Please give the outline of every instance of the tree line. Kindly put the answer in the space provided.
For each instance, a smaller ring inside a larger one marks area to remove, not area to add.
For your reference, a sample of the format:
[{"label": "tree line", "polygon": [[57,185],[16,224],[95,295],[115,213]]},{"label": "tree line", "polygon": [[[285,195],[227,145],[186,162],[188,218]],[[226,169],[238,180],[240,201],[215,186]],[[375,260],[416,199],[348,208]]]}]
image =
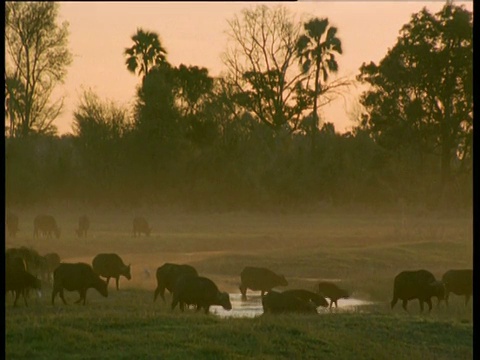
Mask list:
[{"label": "tree line", "polygon": [[[227,48],[221,56],[226,70],[218,77],[212,77],[204,67],[169,64],[168,54],[157,33],[138,28],[124,52],[126,69],[139,77],[134,106],[129,108],[101,98],[90,89],[83,91],[73,115],[72,134],[58,136],[53,122],[61,108],[62,99],[50,103],[52,90],[64,77],[71,58],[68,48],[68,24],[56,25],[59,4],[51,2],[7,2],[6,7],[6,108],[5,129],[6,151],[6,204],[28,203],[50,199],[75,199],[96,202],[177,204],[198,208],[285,208],[322,203],[337,204],[395,204],[401,199],[407,203],[430,206],[470,206],[472,197],[473,72],[472,14],[462,7],[448,3],[435,15],[424,9],[417,13],[400,30],[397,41],[378,64],[363,63],[356,79],[337,77],[339,56],[344,52],[338,29],[326,18],[314,18],[299,22],[285,7],[260,5],[245,9],[228,21]],[[356,123],[351,132],[341,134],[334,129],[334,119],[325,119],[320,109],[343,93],[348,93],[355,80],[369,85],[360,98],[358,111],[352,115]]]}]

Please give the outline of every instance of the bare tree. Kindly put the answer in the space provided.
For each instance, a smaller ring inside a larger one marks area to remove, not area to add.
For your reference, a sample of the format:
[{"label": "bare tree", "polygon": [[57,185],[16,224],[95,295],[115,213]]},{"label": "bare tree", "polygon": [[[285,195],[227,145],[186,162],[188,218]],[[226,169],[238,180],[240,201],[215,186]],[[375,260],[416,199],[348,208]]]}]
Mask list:
[{"label": "bare tree", "polygon": [[60,4],[53,2],[5,2],[5,31],[6,61],[5,76],[12,85],[7,91],[9,96],[11,131],[10,136],[28,136],[30,132],[47,133],[54,133],[57,128],[52,123],[60,113],[63,105],[63,98],[58,99],[51,104],[50,100],[54,89],[57,84],[62,83],[65,76],[67,67],[72,61],[72,56],[68,48],[68,23],[64,22],[59,26],[56,21]]},{"label": "bare tree", "polygon": [[292,15],[282,6],[270,7],[259,5],[252,9],[244,9],[241,14],[228,21],[229,27],[227,33],[229,40],[226,51],[222,55],[222,59],[227,68],[227,78],[234,86],[237,93],[237,102],[254,114],[263,123],[276,130],[287,127],[291,130],[297,129],[302,113],[310,99],[305,92],[303,82],[307,77],[299,71],[296,50],[296,46],[301,28],[300,23],[295,22]]}]

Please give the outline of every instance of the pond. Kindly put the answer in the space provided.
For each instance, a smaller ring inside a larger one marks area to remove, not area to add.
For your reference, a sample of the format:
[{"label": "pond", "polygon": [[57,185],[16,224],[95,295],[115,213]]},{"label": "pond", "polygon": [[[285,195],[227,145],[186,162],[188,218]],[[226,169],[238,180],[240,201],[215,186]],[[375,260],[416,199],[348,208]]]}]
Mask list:
[{"label": "pond", "polygon": [[[225,310],[220,306],[211,306],[210,311],[211,313],[223,318],[228,318],[232,317],[239,318],[253,318],[263,314],[263,309],[261,301],[261,294],[247,294],[247,300],[242,300],[240,293],[231,293],[230,298],[232,305],[232,309],[229,311]],[[373,304],[373,302],[354,298],[348,299],[338,299],[338,310],[334,307],[332,311],[328,308],[318,307],[318,314],[334,312],[344,312],[359,311],[359,307]]]}]

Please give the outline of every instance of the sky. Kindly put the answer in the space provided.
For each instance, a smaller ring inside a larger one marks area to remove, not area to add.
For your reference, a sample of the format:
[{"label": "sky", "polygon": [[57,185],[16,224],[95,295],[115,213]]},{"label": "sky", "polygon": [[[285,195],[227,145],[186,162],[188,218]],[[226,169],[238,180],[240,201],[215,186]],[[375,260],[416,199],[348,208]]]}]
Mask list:
[{"label": "sky", "polygon": [[[140,81],[139,77],[127,71],[123,51],[133,44],[131,37],[140,28],[158,33],[162,46],[167,50],[167,59],[174,67],[183,64],[208,68],[211,76],[218,76],[225,68],[221,60],[221,54],[227,47],[228,21],[245,8],[250,8],[260,4],[275,6],[277,2],[60,2],[59,24],[66,20],[69,24],[69,47],[73,55],[73,61],[69,68],[64,84],[58,87],[55,96],[65,96],[64,111],[55,122],[60,134],[72,132],[73,113],[79,102],[84,89],[92,89],[103,100],[113,101],[118,105],[130,107],[134,100],[136,87]],[[426,7],[430,12],[437,13],[443,6],[445,1],[333,1],[321,1],[281,2],[296,16],[328,17],[330,25],[338,27],[337,35],[342,41],[343,54],[338,58],[339,68],[338,76],[356,76],[362,63],[372,61],[378,63],[395,44],[400,28],[411,20],[411,15]],[[339,99],[323,109],[324,120],[333,123],[338,132],[348,131],[354,125],[349,114],[354,102],[354,96],[344,99]],[[464,4],[468,10],[473,11],[473,1],[455,1],[457,5]],[[353,90],[353,95],[359,90]]]}]

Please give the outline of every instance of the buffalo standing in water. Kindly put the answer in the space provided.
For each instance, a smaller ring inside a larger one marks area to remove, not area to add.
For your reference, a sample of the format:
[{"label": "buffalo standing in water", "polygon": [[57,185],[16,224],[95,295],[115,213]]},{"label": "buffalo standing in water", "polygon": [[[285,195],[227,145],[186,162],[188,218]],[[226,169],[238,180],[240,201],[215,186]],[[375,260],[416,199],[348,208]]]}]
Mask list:
[{"label": "buffalo standing in water", "polygon": [[288,283],[284,275],[279,275],[270,270],[266,268],[260,267],[254,267],[246,266],[242,271],[240,275],[241,277],[241,284],[239,288],[242,294],[242,298],[246,300],[246,293],[248,288],[254,291],[261,291],[261,296],[263,297],[265,293],[269,291],[273,288],[277,286],[287,286]]},{"label": "buffalo standing in water", "polygon": [[296,296],[292,293],[286,292],[281,293],[274,291],[270,291],[262,297],[262,306],[264,310],[264,313],[279,314],[292,313],[317,314],[317,312],[315,304],[309,301],[305,301],[300,297]]},{"label": "buffalo standing in water", "polygon": [[182,312],[184,309],[185,305],[195,305],[198,312],[202,307],[207,315],[208,315],[210,306],[215,305],[221,306],[226,310],[231,310],[232,308],[228,292],[220,292],[218,288],[214,282],[208,278],[196,276],[189,276],[187,275],[180,278],[175,285],[173,293],[173,298],[171,306],[172,311],[178,303]]},{"label": "buffalo standing in water", "polygon": [[342,298],[347,299],[349,298],[349,294],[346,290],[339,287],[335,284],[330,282],[324,281],[323,281],[318,284],[318,289],[320,294],[326,298],[330,298],[330,308],[332,308],[332,305],[335,304],[335,307],[338,308],[338,300]]},{"label": "buffalo standing in water", "polygon": [[405,311],[407,311],[407,305],[409,300],[418,299],[420,306],[420,311],[423,312],[424,308],[424,301],[428,304],[430,313],[432,306],[431,297],[437,297],[439,301],[445,298],[445,286],[441,281],[437,281],[431,272],[421,269],[423,270],[409,271],[403,271],[396,276],[394,280],[394,287],[393,298],[391,302],[391,308],[393,309],[398,300],[402,300],[402,306]]}]

